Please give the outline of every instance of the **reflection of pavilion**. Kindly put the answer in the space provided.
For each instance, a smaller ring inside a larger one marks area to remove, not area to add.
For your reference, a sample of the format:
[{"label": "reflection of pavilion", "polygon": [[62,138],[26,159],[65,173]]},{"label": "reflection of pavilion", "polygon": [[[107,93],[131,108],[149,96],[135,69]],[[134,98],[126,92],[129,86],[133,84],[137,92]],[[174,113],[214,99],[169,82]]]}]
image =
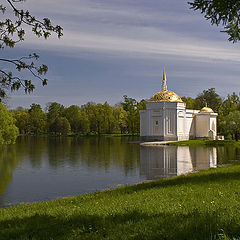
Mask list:
[{"label": "reflection of pavilion", "polygon": [[140,147],[140,175],[145,176],[148,180],[169,177],[187,173],[193,171],[202,170],[207,169],[211,167],[216,167],[217,163],[217,153],[216,148],[195,148],[183,147],[166,146],[162,147]]}]

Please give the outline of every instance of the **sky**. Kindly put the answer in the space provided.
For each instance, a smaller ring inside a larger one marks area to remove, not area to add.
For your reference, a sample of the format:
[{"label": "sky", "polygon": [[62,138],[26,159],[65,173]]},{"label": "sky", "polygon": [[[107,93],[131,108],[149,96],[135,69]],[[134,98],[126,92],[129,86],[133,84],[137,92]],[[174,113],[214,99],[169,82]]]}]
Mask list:
[{"label": "sky", "polygon": [[29,0],[25,2],[16,4],[19,8],[28,9],[34,15],[40,19],[48,16],[54,24],[63,26],[63,36],[60,40],[54,34],[47,40],[39,39],[29,31],[24,41],[12,49],[6,49],[1,52],[3,57],[14,58],[35,52],[40,55],[39,63],[47,64],[49,68],[47,76],[49,85],[42,87],[38,79],[34,80],[37,89],[30,95],[25,95],[23,91],[14,92],[10,94],[7,104],[9,108],[15,108],[21,106],[28,108],[32,103],[38,103],[44,108],[48,102],[59,102],[65,106],[80,105],[90,102],[102,103],[106,101],[113,105],[123,100],[123,94],[138,100],[148,99],[161,89],[162,70],[165,66],[168,89],[175,92],[181,96],[195,97],[204,90],[214,87],[219,95],[225,98],[228,93],[239,92],[240,60],[240,44],[229,42],[227,34],[221,33],[222,27],[213,26],[198,12],[192,11],[186,0],[54,0]]}]

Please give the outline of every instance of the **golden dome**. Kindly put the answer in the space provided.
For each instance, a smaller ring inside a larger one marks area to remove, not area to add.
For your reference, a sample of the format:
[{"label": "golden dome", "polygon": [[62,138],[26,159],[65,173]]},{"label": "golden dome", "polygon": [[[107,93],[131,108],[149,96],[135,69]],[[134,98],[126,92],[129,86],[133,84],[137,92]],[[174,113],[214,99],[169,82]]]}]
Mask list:
[{"label": "golden dome", "polygon": [[213,113],[215,112],[210,108],[206,106],[202,108],[200,112]]},{"label": "golden dome", "polygon": [[152,102],[183,102],[181,98],[175,93],[171,91],[167,90],[163,90],[159,92],[154,95],[149,101]]},{"label": "golden dome", "polygon": [[159,92],[154,95],[149,101],[150,102],[183,102],[181,98],[175,93],[171,91],[167,90],[167,80],[165,72],[165,70],[163,70],[162,85],[162,91]]}]

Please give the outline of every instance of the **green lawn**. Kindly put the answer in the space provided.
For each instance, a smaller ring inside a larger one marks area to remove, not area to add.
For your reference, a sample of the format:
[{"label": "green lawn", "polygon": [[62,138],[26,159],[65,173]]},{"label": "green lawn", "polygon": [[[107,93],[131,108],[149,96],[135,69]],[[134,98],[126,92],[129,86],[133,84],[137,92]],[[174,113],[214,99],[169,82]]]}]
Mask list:
[{"label": "green lawn", "polygon": [[21,205],[0,210],[0,240],[7,240],[15,239],[19,240],[52,239],[60,239],[64,240],[71,239],[134,239],[138,240],[179,239],[240,239],[240,166],[233,165],[172,178],[125,187],[114,190],[61,199],[60,200]]},{"label": "green lawn", "polygon": [[221,146],[228,145],[239,146],[240,148],[240,143],[239,141],[229,140],[186,140],[188,141],[183,141],[171,142],[166,145],[184,146],[197,146],[195,147],[204,146]]}]

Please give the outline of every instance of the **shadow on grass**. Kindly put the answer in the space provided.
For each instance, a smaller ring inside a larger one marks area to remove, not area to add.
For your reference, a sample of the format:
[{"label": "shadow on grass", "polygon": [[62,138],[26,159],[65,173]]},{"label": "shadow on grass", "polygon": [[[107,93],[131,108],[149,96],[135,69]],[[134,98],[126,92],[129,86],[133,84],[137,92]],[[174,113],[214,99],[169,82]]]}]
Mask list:
[{"label": "shadow on grass", "polygon": [[240,223],[231,219],[231,222],[222,222],[218,215],[202,214],[196,211],[186,214],[175,214],[177,215],[161,214],[147,215],[135,210],[121,215],[108,216],[86,215],[77,214],[70,217],[55,217],[47,215],[35,215],[31,217],[17,218],[7,221],[0,221],[0,240],[31,240],[36,239],[40,240],[59,239],[132,239],[142,240],[145,239],[151,240],[158,239],[220,239],[218,234],[224,233],[230,237],[239,237],[239,233]]}]

